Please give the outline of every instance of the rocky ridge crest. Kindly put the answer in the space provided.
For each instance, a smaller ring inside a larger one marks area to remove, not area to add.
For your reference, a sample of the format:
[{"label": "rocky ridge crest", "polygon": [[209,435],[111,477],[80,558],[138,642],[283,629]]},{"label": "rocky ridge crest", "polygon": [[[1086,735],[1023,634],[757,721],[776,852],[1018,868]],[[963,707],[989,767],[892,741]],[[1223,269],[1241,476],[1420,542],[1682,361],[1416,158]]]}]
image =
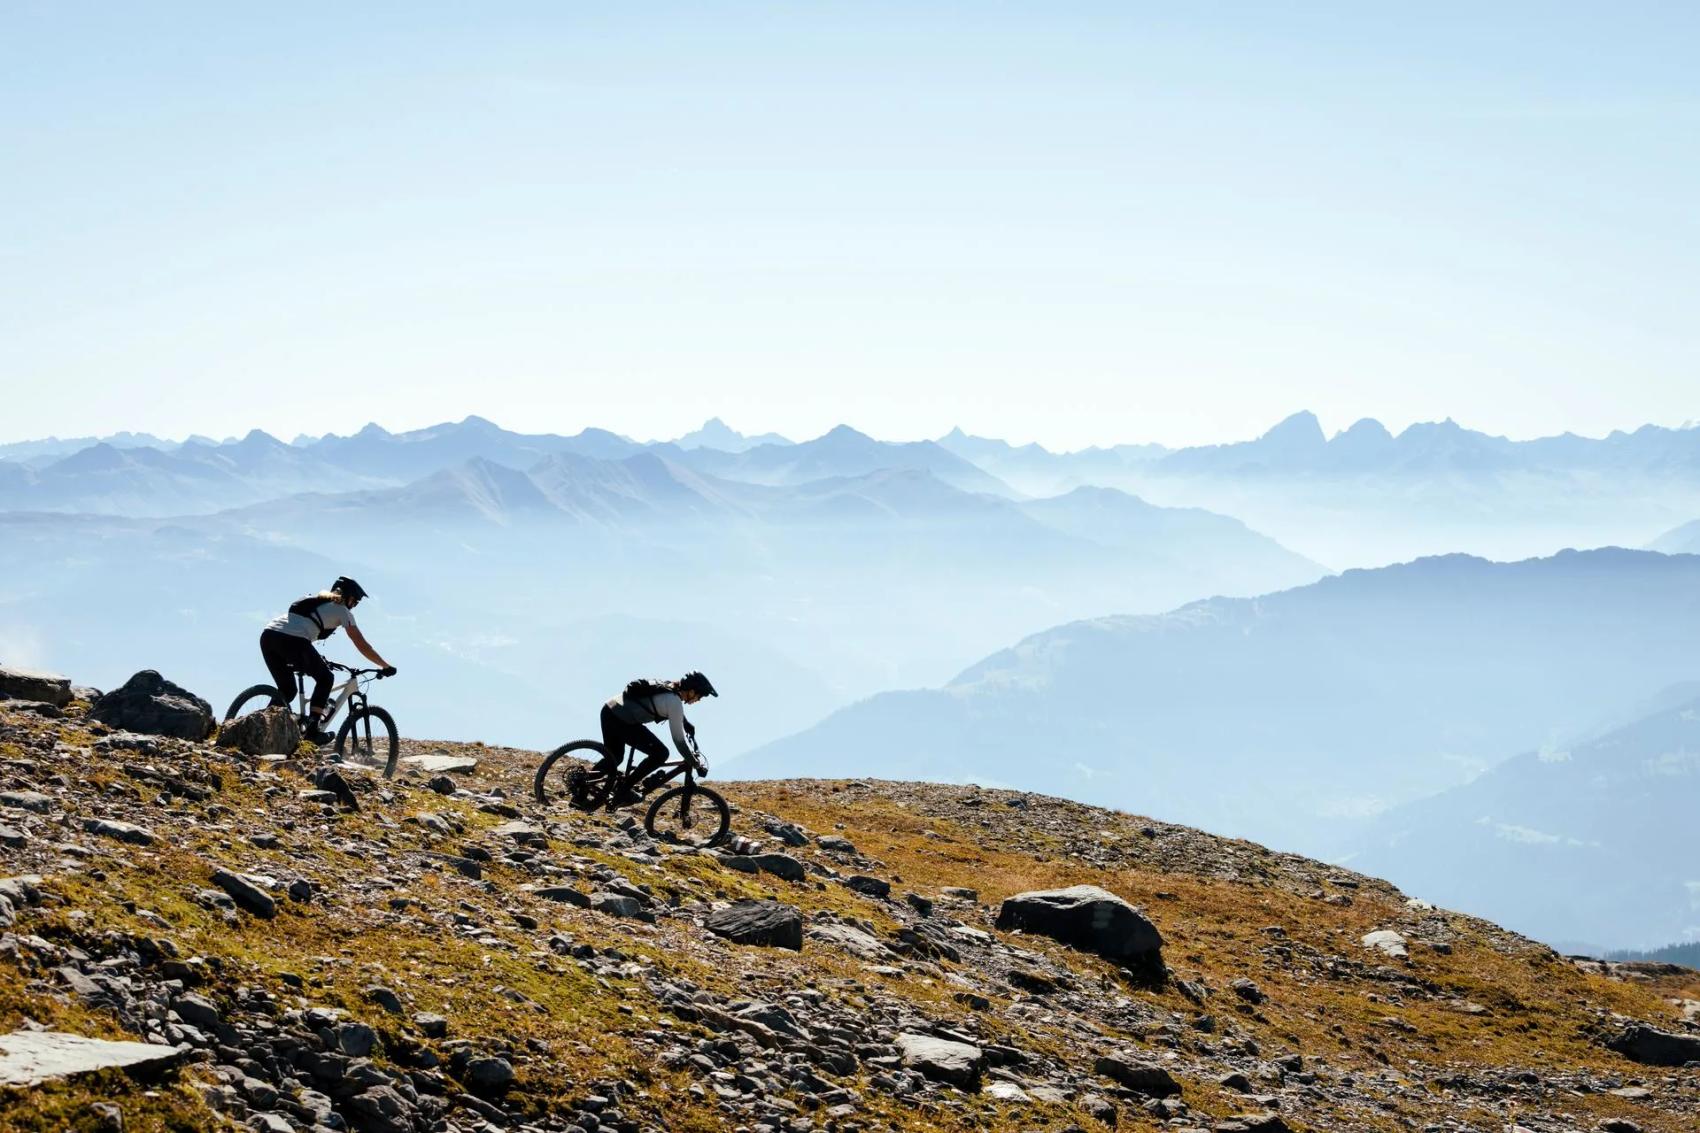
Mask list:
[{"label": "rocky ridge crest", "polygon": [[[725,784],[743,854],[652,841],[634,820],[536,805],[527,790],[536,752],[408,741],[404,755],[461,759],[459,771],[409,763],[394,782],[348,773],[342,799],[312,757],[257,758],[204,742],[114,730],[87,715],[87,700],[0,703],[0,1030],[148,1043],[170,1055],[139,1081],[113,1071],[0,1090],[0,1127],[449,1132],[742,1129],[752,1133],[926,1129],[1425,1130],[1685,1130],[1700,1107],[1694,1067],[1644,1065],[1624,1050],[1686,1051],[1700,1030],[1684,1013],[1700,994],[1694,973],[1579,964],[1480,920],[1432,908],[1375,879],[1196,830],[1030,794],[915,783],[800,780]],[[1118,962],[1116,949],[1050,937],[1016,895],[1096,885],[1116,904],[1088,919],[1162,947],[1158,964]]]}]

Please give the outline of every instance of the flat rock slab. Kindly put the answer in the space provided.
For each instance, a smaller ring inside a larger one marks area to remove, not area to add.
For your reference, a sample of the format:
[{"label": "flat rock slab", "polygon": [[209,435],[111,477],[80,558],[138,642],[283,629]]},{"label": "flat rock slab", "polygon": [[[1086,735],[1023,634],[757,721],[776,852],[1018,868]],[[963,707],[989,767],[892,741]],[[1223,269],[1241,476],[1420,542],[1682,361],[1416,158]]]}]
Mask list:
[{"label": "flat rock slab", "polygon": [[927,1077],[966,1089],[974,1087],[978,1082],[985,1063],[984,1052],[978,1047],[925,1034],[908,1032],[897,1035],[896,1044],[905,1068],[915,1070]]},{"label": "flat rock slab", "polygon": [[1163,941],[1157,929],[1137,908],[1111,892],[1095,886],[1079,885],[1063,889],[1020,893],[1002,902],[995,926],[1002,930],[1014,929],[1045,936],[1125,965],[1161,967],[1160,951]]},{"label": "flat rock slab", "polygon": [[569,904],[582,908],[590,908],[590,899],[589,895],[578,890],[567,886],[552,886],[538,889],[534,891],[534,895],[543,899]]},{"label": "flat rock slab", "polygon": [[178,1063],[186,1050],[145,1043],[101,1040],[67,1033],[18,1031],[0,1037],[0,1086],[32,1086],[53,1080],[105,1069],[120,1068],[133,1072],[145,1072],[165,1069]]},{"label": "flat rock slab", "polygon": [[443,773],[468,772],[474,770],[478,765],[478,761],[475,757],[440,755],[416,755],[402,757],[399,762],[432,774]]},{"label": "flat rock slab", "polygon": [[6,807],[25,810],[45,814],[50,812],[55,805],[51,796],[31,790],[14,791],[0,792],[0,807]]},{"label": "flat rock slab", "polygon": [[15,667],[0,666],[0,696],[15,698],[20,700],[45,702],[62,709],[73,698],[69,679],[59,675]]},{"label": "flat rock slab", "polygon": [[862,959],[873,961],[894,959],[895,953],[875,937],[857,927],[831,922],[810,924],[806,935],[811,939],[835,945]]},{"label": "flat rock slab", "polygon": [[709,931],[737,943],[802,950],[803,926],[800,910],[780,902],[757,900],[742,902],[711,912],[705,920],[705,926]]},{"label": "flat rock slab", "polygon": [[1403,959],[1408,957],[1407,941],[1403,935],[1393,930],[1385,929],[1375,931],[1364,935],[1361,942],[1364,947],[1380,952],[1391,958]]},{"label": "flat rock slab", "polygon": [[120,841],[128,844],[146,846],[155,842],[155,835],[145,828],[117,820],[99,819],[91,819],[84,821],[84,829],[90,833]]}]

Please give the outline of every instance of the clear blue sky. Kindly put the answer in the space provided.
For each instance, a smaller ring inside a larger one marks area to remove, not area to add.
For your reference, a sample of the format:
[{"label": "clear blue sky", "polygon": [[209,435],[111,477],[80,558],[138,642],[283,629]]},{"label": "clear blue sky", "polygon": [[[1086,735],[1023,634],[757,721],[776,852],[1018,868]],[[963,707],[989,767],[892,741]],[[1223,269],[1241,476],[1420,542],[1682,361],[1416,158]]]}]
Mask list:
[{"label": "clear blue sky", "polygon": [[1628,4],[640,3],[339,4],[11,3],[0,22],[0,440],[134,428],[180,434],[409,427],[477,412],[511,427],[671,435],[717,413],[741,428],[809,435],[843,420],[888,437],[935,435],[952,425],[1062,447],[1121,440],[1206,441],[1248,436],[1295,408],[1315,409],[1331,429],[1372,414],[1393,425],[1445,416],[1511,436],[1700,419],[1700,72],[1700,6]]}]

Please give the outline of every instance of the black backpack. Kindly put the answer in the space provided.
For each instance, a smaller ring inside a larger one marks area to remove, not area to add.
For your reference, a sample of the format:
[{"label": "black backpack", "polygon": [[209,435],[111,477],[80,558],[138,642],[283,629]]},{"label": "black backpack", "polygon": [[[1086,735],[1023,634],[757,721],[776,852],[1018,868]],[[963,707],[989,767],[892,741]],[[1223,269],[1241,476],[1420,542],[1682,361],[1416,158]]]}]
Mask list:
[{"label": "black backpack", "polygon": [[324,640],[334,633],[337,627],[333,626],[327,629],[318,613],[318,607],[327,599],[315,594],[300,599],[290,604],[288,613],[308,617],[319,629],[317,640]]},{"label": "black backpack", "polygon": [[628,699],[649,697],[653,699],[654,695],[674,691],[667,682],[638,678],[630,681],[625,687],[623,696]]}]

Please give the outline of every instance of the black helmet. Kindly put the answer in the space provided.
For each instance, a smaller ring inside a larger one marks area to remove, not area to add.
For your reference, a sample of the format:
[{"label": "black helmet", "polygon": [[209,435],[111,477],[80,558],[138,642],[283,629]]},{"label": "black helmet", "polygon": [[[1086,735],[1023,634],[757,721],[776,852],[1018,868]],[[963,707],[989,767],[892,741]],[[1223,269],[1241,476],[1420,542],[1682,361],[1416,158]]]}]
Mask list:
[{"label": "black helmet", "polygon": [[339,593],[346,599],[352,602],[362,599],[368,595],[357,581],[345,576],[337,577],[331,589]]},{"label": "black helmet", "polygon": [[693,670],[686,674],[679,682],[678,687],[681,691],[693,691],[708,696],[718,696],[717,692],[712,684],[701,671]]}]

